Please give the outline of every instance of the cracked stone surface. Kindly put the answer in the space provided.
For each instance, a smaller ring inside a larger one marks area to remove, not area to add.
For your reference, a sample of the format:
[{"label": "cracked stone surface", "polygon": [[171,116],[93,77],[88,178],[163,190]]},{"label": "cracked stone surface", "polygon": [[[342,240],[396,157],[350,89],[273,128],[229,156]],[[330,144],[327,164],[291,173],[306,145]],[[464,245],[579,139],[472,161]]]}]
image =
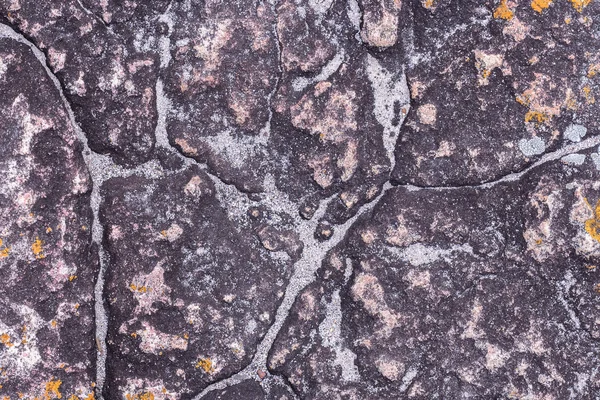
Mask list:
[{"label": "cracked stone surface", "polygon": [[600,392],[600,109],[600,0],[232,0],[103,0],[0,0],[0,399],[136,400],[449,399],[597,399]]},{"label": "cracked stone surface", "polygon": [[95,374],[94,284],[98,267],[95,249],[90,239],[91,209],[89,205],[91,184],[82,155],[82,146],[78,142],[57,90],[27,46],[6,38],[0,38],[0,123],[2,131],[0,138],[0,169],[2,173],[0,184],[0,351],[0,393],[15,399],[18,393],[26,393],[30,398],[48,396],[55,391],[84,398],[93,394]]}]

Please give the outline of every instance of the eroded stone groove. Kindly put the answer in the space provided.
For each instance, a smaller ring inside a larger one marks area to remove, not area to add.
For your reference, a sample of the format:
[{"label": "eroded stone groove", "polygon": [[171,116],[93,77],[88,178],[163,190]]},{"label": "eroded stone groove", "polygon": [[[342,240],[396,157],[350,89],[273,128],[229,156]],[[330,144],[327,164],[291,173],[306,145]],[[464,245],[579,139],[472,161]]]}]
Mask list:
[{"label": "eroded stone groove", "polygon": [[352,0],[171,1],[70,0],[41,2],[0,0],[0,153],[0,276],[0,398],[165,400],[178,399],[412,399],[461,398],[592,399],[600,389],[596,357],[600,350],[600,222],[600,157],[599,114],[598,1]]}]

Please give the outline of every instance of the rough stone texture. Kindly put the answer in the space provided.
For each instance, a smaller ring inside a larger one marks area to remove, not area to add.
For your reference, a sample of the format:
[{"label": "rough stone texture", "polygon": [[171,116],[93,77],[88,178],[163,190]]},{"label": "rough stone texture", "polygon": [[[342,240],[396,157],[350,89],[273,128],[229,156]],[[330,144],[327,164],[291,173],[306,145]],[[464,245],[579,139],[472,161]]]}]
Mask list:
[{"label": "rough stone texture", "polygon": [[0,398],[16,399],[19,392],[26,398],[53,398],[60,393],[65,398],[74,395],[82,399],[93,394],[95,377],[95,354],[93,294],[97,265],[90,239],[91,211],[89,204],[91,184],[81,153],[82,147],[78,142],[58,92],[29,48],[13,40],[0,37],[0,177],[0,302]]},{"label": "rough stone texture", "polygon": [[412,1],[411,16],[405,20],[412,39],[407,56],[407,76],[411,92],[411,109],[402,130],[402,138],[396,149],[397,162],[393,177],[397,182],[426,186],[474,184],[495,179],[508,173],[520,170],[548,150],[556,149],[562,142],[562,133],[570,123],[581,123],[593,132],[598,130],[596,94],[598,82],[598,33],[595,18],[600,11],[600,3],[596,1],[458,1]]},{"label": "rough stone texture", "polygon": [[109,316],[107,378],[106,397],[119,398],[150,393],[158,397],[163,391],[181,398],[191,398],[208,384],[229,376],[240,370],[250,361],[258,341],[272,322],[275,311],[291,272],[289,257],[276,251],[286,247],[284,243],[272,252],[264,248],[252,231],[229,219],[227,212],[215,196],[215,188],[210,178],[197,167],[190,167],[154,181],[139,177],[117,178],[107,181],[103,188],[105,196],[101,211],[101,221],[106,228],[104,241],[111,259],[105,289]]},{"label": "rough stone texture", "polygon": [[[259,2],[253,7],[243,7],[235,2],[207,4],[193,8],[184,2],[173,6],[172,60],[166,70],[165,88],[173,106],[168,119],[167,129],[171,143],[188,156],[206,164],[218,177],[246,192],[265,192],[264,176],[273,176],[279,189],[303,207],[314,208],[319,201],[336,193],[341,193],[327,214],[332,221],[343,222],[379,192],[389,173],[391,162],[386,150],[387,137],[397,135],[408,97],[401,65],[390,58],[384,66],[354,39],[354,31],[343,2],[315,5],[308,1],[296,2],[285,0],[272,7],[268,2]],[[372,85],[377,85],[381,99],[375,100]]]},{"label": "rough stone texture", "polygon": [[118,163],[132,165],[145,161],[154,144],[154,132],[157,116],[155,102],[155,85],[159,61],[158,50],[149,37],[155,34],[156,24],[149,24],[146,19],[156,18],[156,14],[166,8],[167,0],[152,0],[139,5],[132,2],[108,1],[92,7],[95,14],[83,5],[94,2],[84,0],[50,1],[24,1],[2,0],[0,4],[0,21],[4,21],[31,39],[47,55],[49,67],[59,79],[79,123],[88,136],[89,144],[94,151],[110,154]]},{"label": "rough stone texture", "polygon": [[244,1],[0,0],[0,317],[0,398],[165,400],[184,399],[597,399],[600,392],[600,152],[598,86],[600,74],[600,0],[274,0]]},{"label": "rough stone texture", "polygon": [[[274,372],[284,374],[301,398],[397,398],[399,392],[408,398],[571,398],[593,398],[600,388],[600,378],[596,373],[600,311],[595,290],[598,243],[587,231],[595,232],[595,203],[598,196],[598,173],[593,169],[578,170],[557,162],[546,168],[535,169],[519,182],[496,185],[492,188],[412,191],[399,188],[388,191],[370,216],[356,223],[345,244],[331,253],[316,282],[302,292],[271,353],[269,365]],[[340,318],[337,327],[330,322]]]}]

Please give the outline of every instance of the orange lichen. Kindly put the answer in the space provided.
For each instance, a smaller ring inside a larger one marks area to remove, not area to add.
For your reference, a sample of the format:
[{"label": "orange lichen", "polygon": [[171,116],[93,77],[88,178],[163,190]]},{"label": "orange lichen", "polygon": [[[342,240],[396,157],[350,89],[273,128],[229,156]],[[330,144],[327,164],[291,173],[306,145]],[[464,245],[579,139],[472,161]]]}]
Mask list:
[{"label": "orange lichen", "polygon": [[[10,251],[10,247],[6,246],[5,245],[3,249],[0,249],[0,258],[3,258],[8,257]],[[3,246],[3,241],[4,240],[0,239],[0,247]]]},{"label": "orange lichen", "polygon": [[507,4],[507,0],[502,0],[500,4],[495,10],[493,16],[497,19],[511,20],[514,16],[514,15],[513,11],[508,8]]},{"label": "orange lichen", "polygon": [[568,110],[576,110],[578,107],[577,101],[571,90],[569,89],[567,92],[566,101],[565,99],[566,106]]},{"label": "orange lichen", "polygon": [[211,359],[209,358],[203,358],[199,360],[198,360],[196,364],[195,368],[202,368],[206,373],[210,374],[215,371],[214,370],[213,364]]},{"label": "orange lichen", "polygon": [[83,400],[94,400],[95,398],[94,393],[92,392]]},{"label": "orange lichen", "polygon": [[131,337],[135,339],[136,337],[137,339],[137,335],[138,336],[136,332],[134,332],[130,334]]},{"label": "orange lichen", "polygon": [[600,70],[600,64],[591,64],[589,67],[587,75],[588,78],[592,78],[595,77]]},{"label": "orange lichen", "polygon": [[132,282],[129,286],[130,289],[135,292],[136,291],[142,293],[146,293],[149,289],[148,287],[144,286],[137,286],[133,283]]},{"label": "orange lichen", "polygon": [[53,231],[51,227],[47,227],[46,229],[46,233],[51,233]]},{"label": "orange lichen", "polygon": [[52,320],[51,323],[52,328],[56,328],[57,326],[57,322],[56,320]]},{"label": "orange lichen", "polygon": [[12,347],[13,345],[13,344],[10,340],[10,336],[6,333],[2,333],[4,334],[0,335],[0,343],[1,343],[8,347]]},{"label": "orange lichen", "polygon": [[531,5],[531,6],[536,12],[540,13],[545,9],[547,9],[552,2],[552,0],[532,0]]},{"label": "orange lichen", "polygon": [[516,96],[516,101],[520,104],[524,106],[528,106],[529,105],[531,101],[528,95],[524,94],[522,94]]},{"label": "orange lichen", "polygon": [[586,265],[585,268],[589,270],[595,270],[597,268],[596,265]]},{"label": "orange lichen", "polygon": [[595,292],[600,294],[600,284],[596,284],[594,290]]},{"label": "orange lichen", "polygon": [[[594,213],[594,217],[591,218],[585,221],[585,229],[588,234],[594,239],[600,243],[600,231],[599,233],[600,225],[600,199],[595,206]],[[595,268],[595,266],[592,267]],[[587,198],[586,201],[587,203]]]},{"label": "orange lichen", "polygon": [[595,99],[592,93],[592,89],[588,86],[584,86],[582,90],[588,104],[595,104]]},{"label": "orange lichen", "polygon": [[434,0],[423,0],[422,3],[423,7],[427,8],[428,9],[432,8],[434,4]]},{"label": "orange lichen", "polygon": [[31,244],[31,248],[37,260],[38,259],[42,259],[46,257],[43,253],[43,249],[42,244],[43,246],[43,241],[37,237],[36,238],[36,239],[32,245]]},{"label": "orange lichen", "polygon": [[545,122],[548,118],[545,114],[537,111],[528,111],[525,116],[525,122],[534,122],[541,123]]},{"label": "orange lichen", "polygon": [[126,394],[126,400],[154,400],[154,394],[150,392],[147,392],[145,393],[133,395],[129,394]]},{"label": "orange lichen", "polygon": [[594,239],[600,243],[600,200],[596,204],[594,211],[594,217],[591,218],[585,221],[585,229],[588,234]]},{"label": "orange lichen", "polygon": [[591,3],[591,0],[571,0],[572,6],[580,13],[582,12],[585,7]]},{"label": "orange lichen", "polygon": [[46,400],[50,400],[52,398],[51,395],[56,396],[54,397],[60,399],[62,398],[62,394],[61,394],[59,389],[62,383],[62,381],[58,379],[56,380],[52,380],[46,383],[45,392],[45,398]]}]

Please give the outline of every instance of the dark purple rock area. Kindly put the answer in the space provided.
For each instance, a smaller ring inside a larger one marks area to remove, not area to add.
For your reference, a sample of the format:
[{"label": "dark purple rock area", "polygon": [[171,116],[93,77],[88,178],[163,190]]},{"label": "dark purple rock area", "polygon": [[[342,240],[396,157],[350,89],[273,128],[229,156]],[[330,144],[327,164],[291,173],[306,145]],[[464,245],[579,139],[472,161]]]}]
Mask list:
[{"label": "dark purple rock area", "polygon": [[0,0],[0,400],[205,400],[520,399],[525,400],[600,399],[600,0],[101,0]]}]

